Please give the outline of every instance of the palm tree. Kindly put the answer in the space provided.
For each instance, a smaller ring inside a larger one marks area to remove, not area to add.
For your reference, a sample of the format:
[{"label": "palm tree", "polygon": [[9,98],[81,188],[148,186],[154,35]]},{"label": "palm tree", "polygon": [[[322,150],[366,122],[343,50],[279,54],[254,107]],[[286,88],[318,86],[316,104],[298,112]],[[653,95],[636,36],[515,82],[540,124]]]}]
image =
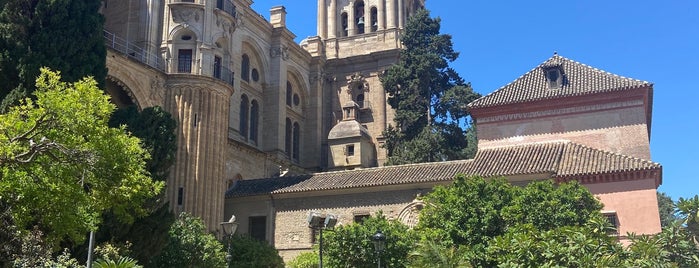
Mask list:
[{"label": "palm tree", "polygon": [[423,240],[423,242],[419,243],[417,249],[409,254],[410,263],[408,267],[416,267],[451,268],[468,268],[472,267],[469,261],[469,254],[465,247],[451,246],[446,246],[438,243],[433,240]]}]

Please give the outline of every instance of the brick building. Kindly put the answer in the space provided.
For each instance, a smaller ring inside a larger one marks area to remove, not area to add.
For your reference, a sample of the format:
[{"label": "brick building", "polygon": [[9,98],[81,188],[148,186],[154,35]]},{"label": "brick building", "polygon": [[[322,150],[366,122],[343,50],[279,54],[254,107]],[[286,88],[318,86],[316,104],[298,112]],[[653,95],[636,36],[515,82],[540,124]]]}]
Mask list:
[{"label": "brick building", "polygon": [[652,84],[646,82],[614,75],[559,56],[555,55],[543,63],[511,83],[469,104],[469,108],[477,125],[479,148],[474,159],[466,160],[383,167],[241,181],[226,192],[226,214],[236,214],[241,220],[241,232],[247,232],[273,243],[286,259],[311,248],[313,232],[307,226],[306,217],[310,211],[321,211],[337,215],[340,223],[350,223],[364,216],[381,211],[390,218],[398,219],[409,225],[415,224],[422,202],[415,197],[428,193],[435,185],[449,184],[456,174],[479,175],[486,177],[505,177],[514,184],[523,185],[533,180],[552,179],[558,182],[577,180],[587,187],[604,204],[603,213],[615,224],[621,239],[625,239],[626,233],[652,234],[660,231],[656,191],[662,180],[662,166],[650,160],[649,140],[652,103]]}]

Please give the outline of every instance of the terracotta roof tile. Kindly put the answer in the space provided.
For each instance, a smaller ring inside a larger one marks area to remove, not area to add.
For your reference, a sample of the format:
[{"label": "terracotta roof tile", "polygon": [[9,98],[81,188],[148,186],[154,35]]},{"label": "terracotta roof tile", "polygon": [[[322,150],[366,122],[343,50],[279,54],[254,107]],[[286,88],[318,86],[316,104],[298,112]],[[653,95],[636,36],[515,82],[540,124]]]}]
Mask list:
[{"label": "terracotta roof tile", "polygon": [[596,149],[575,143],[568,143],[564,150],[559,166],[557,174],[560,177],[567,177],[583,175],[587,175],[611,173],[657,169],[661,168],[660,164],[647,160],[628,156],[611,152]]},{"label": "terracotta roof tile", "polygon": [[234,197],[266,194],[304,192],[405,184],[425,182],[438,182],[451,180],[456,174],[479,175],[486,177],[537,174],[548,174],[552,177],[571,177],[657,169],[661,169],[660,164],[645,160],[605,151],[566,141],[549,142],[481,149],[474,159],[442,162],[426,163],[321,173],[289,177],[271,178],[241,181],[226,192],[226,197]]},{"label": "terracotta roof tile", "polygon": [[[552,57],[512,82],[495,91],[472,102],[468,105],[469,109],[498,106],[502,105],[565,97],[624,90],[646,86],[651,86],[649,82],[618,76],[554,54]],[[554,67],[561,66],[563,75],[563,85],[559,88],[551,89],[545,76],[545,69]]]}]

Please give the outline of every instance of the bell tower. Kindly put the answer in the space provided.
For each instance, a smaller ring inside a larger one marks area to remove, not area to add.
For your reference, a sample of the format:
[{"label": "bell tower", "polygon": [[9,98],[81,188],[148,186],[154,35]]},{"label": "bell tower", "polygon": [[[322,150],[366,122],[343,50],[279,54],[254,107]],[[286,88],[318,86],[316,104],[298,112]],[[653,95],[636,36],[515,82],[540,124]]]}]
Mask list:
[{"label": "bell tower", "polygon": [[[398,61],[400,51],[402,47],[400,37],[409,17],[424,6],[425,0],[318,0],[318,36],[304,41],[301,45],[311,53],[318,70],[322,70],[323,79],[318,86],[322,88],[324,102],[323,109],[323,129],[325,136],[322,141],[323,152],[328,156],[321,158],[330,160],[325,166],[330,169],[361,167],[382,166],[388,156],[382,147],[384,140],[382,134],[389,124],[393,124],[394,112],[387,102],[387,95],[383,88],[379,79],[380,73]],[[357,153],[374,152],[362,157],[376,158],[356,165],[339,161],[332,156],[338,154],[340,148],[352,148],[349,143],[344,146],[340,143],[349,140],[335,137],[328,140],[328,135],[339,124],[346,122],[345,110],[348,103],[353,103],[351,111],[355,112],[351,121],[362,127],[363,138],[368,140],[361,147],[373,146],[373,150],[362,150]]]}]

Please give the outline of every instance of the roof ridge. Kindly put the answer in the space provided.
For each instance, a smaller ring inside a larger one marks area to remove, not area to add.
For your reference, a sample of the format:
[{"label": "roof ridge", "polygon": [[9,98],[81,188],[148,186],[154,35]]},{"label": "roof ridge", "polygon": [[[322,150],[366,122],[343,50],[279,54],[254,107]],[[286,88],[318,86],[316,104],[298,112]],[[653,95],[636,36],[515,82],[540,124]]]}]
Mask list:
[{"label": "roof ridge", "polygon": [[505,148],[510,148],[525,147],[534,145],[555,144],[562,144],[571,143],[572,141],[565,139],[558,139],[554,140],[538,141],[523,143],[511,144],[507,144],[492,146],[486,147],[478,150],[478,151],[485,150],[495,150]]},{"label": "roof ridge", "polygon": [[[312,176],[318,175],[335,174],[346,173],[367,172],[385,169],[390,169],[407,167],[416,166],[433,165],[438,164],[438,165],[445,164],[452,164],[456,162],[466,162],[474,160],[472,159],[461,159],[457,160],[453,160],[430,162],[412,163],[408,164],[394,165],[374,167],[348,170],[342,170],[319,172],[304,174],[301,175],[314,175]],[[295,176],[301,176],[300,174]]]},{"label": "roof ridge", "polygon": [[558,55],[553,56],[555,57],[559,57],[565,60],[573,63],[593,70],[605,74],[624,79],[632,80],[636,82],[641,82],[645,84],[651,84],[651,83],[647,81],[629,77],[619,75],[596,67],[574,60]]}]

